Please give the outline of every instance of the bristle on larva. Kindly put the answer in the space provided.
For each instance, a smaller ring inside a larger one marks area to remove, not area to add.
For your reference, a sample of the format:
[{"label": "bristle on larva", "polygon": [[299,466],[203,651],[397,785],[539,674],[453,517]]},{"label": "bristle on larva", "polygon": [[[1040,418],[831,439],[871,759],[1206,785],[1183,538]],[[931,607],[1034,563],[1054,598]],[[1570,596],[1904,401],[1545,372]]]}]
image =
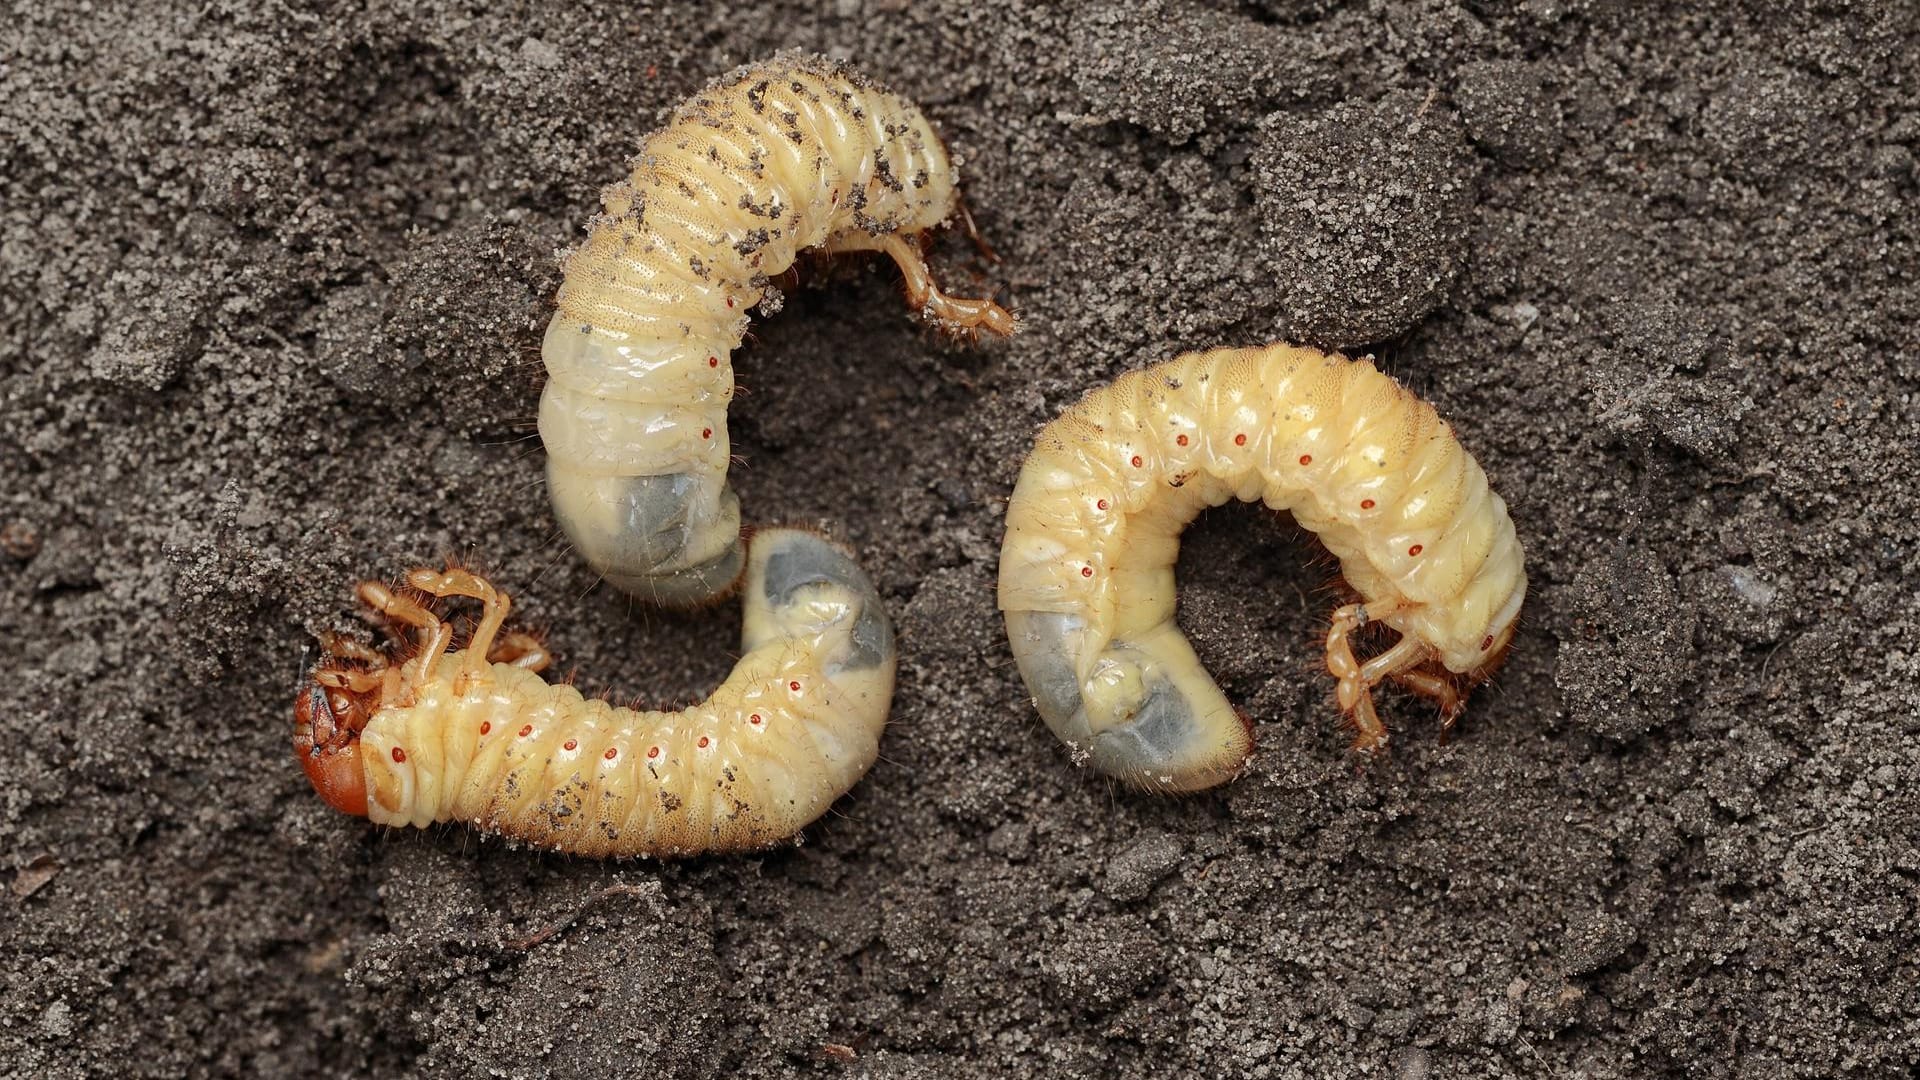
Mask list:
[{"label": "bristle on larva", "polygon": [[602,213],[569,258],[542,350],[548,376],[539,418],[554,509],[566,534],[607,581],[647,601],[681,607],[708,601],[734,586],[743,565],[739,504],[726,479],[730,455],[726,413],[735,389],[731,355],[747,330],[747,313],[803,250],[885,253],[900,266],[911,307],[949,329],[1012,333],[1014,318],[991,301],[950,297],[937,288],[920,253],[920,238],[954,216],[958,203],[955,168],[926,118],[916,107],[840,65],[816,57],[784,56],[740,69],[690,99],[641,148],[627,179],[604,190]]},{"label": "bristle on larva", "polygon": [[510,600],[483,579],[462,570],[414,570],[407,582],[428,595],[478,598],[486,608],[470,646],[450,652],[451,628],[426,606],[376,582],[359,590],[379,616],[417,638],[415,654],[392,666],[363,645],[333,650],[295,704],[294,751],[320,794],[334,807],[394,826],[458,821],[542,847],[588,856],[674,856],[767,848],[792,837],[852,786],[875,761],[892,694],[897,656],[890,622],[868,577],[845,551],[810,532],[780,529],[756,533],[747,558],[742,656],[727,679],[706,701],[677,712],[645,712],[616,707],[540,677],[547,651],[527,635],[502,631]]},{"label": "bristle on larva", "polygon": [[[1378,753],[1389,739],[1374,710],[1370,689],[1389,678],[1439,703],[1448,727],[1462,711],[1466,692],[1495,668],[1508,647],[1526,590],[1523,554],[1504,503],[1434,409],[1364,360],[1277,345],[1189,354],[1124,376],[1092,392],[1040,432],[1011,497],[1000,563],[999,603],[1021,674],[1049,728],[1095,769],[1149,789],[1197,790],[1234,778],[1252,751],[1251,730],[1205,671],[1175,620],[1175,569],[1181,532],[1203,509],[1237,499],[1288,511],[1323,542],[1362,601],[1334,611],[1325,656],[1360,752]],[[1394,629],[1400,640],[1375,658],[1356,660],[1349,637],[1368,622]]]}]

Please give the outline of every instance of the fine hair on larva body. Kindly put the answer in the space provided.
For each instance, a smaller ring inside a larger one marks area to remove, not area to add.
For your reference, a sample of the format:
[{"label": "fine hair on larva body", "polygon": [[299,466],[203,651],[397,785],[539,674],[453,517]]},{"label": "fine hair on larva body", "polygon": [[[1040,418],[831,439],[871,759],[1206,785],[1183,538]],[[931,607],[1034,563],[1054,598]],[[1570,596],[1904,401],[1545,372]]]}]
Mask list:
[{"label": "fine hair on larva body", "polygon": [[[1040,432],[1011,496],[1001,557],[998,598],[1019,670],[1042,718],[1082,762],[1142,787],[1170,791],[1198,790],[1234,778],[1252,752],[1251,729],[1201,664],[1176,622],[1175,569],[1181,532],[1202,510],[1236,499],[1288,511],[1338,559],[1343,576],[1360,600],[1334,610],[1324,649],[1340,707],[1355,728],[1355,750],[1377,754],[1389,741],[1372,703],[1371,688],[1388,679],[1437,702],[1449,728],[1463,710],[1466,692],[1495,669],[1508,648],[1526,591],[1522,550],[1503,501],[1434,409],[1370,363],[1286,345],[1192,353],[1128,374],[1091,392]],[[1352,653],[1354,632],[1371,623],[1398,632],[1398,642],[1363,662]]]},{"label": "fine hair on larva body", "polygon": [[[415,569],[401,590],[363,582],[358,593],[384,623],[415,636],[402,659],[338,638],[295,704],[294,750],[315,788],[332,807],[393,827],[459,821],[536,846],[587,856],[672,856],[763,849],[788,839],[817,818],[873,765],[890,705],[897,659],[891,624],[870,581],[845,551],[808,531],[781,529],[754,533],[746,566],[742,656],[724,683],[706,701],[677,712],[638,711],[583,697],[574,687],[544,682],[547,652],[530,636],[504,630],[509,598],[469,570]],[[485,609],[467,647],[452,651],[452,627],[432,610],[432,597],[479,599]]]},{"label": "fine hair on larva body", "polygon": [[747,314],[802,251],[885,253],[902,271],[909,304],[939,326],[1011,334],[1015,319],[991,300],[954,298],[936,288],[920,251],[925,237],[960,211],[955,166],[921,110],[843,66],[817,57],[784,55],[734,71],[680,106],[666,126],[646,139],[626,179],[608,188],[585,241],[569,255],[542,351],[547,376],[538,428],[547,451],[550,497],[562,529],[604,579],[644,600],[678,607],[707,602],[734,586],[744,564],[738,500],[726,481],[730,452],[726,418],[735,387],[731,355],[748,328]]}]

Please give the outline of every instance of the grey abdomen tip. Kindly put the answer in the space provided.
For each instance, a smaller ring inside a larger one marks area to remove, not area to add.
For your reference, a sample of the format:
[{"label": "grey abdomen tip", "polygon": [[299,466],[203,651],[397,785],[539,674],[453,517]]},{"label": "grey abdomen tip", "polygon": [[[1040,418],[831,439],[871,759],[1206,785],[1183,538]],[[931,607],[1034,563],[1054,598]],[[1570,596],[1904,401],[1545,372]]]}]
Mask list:
[{"label": "grey abdomen tip", "polygon": [[599,477],[576,474],[549,460],[549,485],[556,516],[577,549],[608,583],[649,603],[680,607],[701,605],[727,593],[740,578],[746,562],[733,495],[715,478],[685,472],[627,477]]},{"label": "grey abdomen tip", "polygon": [[841,670],[867,670],[892,661],[895,649],[893,629],[874,584],[848,552],[822,536],[801,530],[780,529],[757,532],[752,541],[756,559],[765,559],[759,582],[763,600],[772,608],[784,608],[794,603],[798,594],[812,586],[823,585],[848,594],[859,610],[850,634],[851,652],[837,667]]},{"label": "grey abdomen tip", "polygon": [[[1190,791],[1212,786],[1235,776],[1251,752],[1251,741],[1246,728],[1176,628],[1166,624],[1140,641],[1095,641],[1082,617],[1068,613],[1008,611],[1006,617],[1011,645],[1023,679],[1049,729],[1096,770],[1144,788],[1167,791]],[[1137,694],[1103,691],[1092,700],[1080,677],[1083,654],[1091,653],[1092,683],[1100,685],[1103,671],[1123,670],[1137,673]]]}]

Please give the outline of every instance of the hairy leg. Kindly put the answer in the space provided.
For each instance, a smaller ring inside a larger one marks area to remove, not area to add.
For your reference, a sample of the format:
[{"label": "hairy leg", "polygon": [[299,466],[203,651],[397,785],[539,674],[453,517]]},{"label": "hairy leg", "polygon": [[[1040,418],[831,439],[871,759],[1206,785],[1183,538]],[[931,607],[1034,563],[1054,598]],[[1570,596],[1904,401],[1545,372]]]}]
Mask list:
[{"label": "hairy leg", "polygon": [[440,658],[451,645],[452,628],[418,602],[397,593],[382,582],[364,581],[358,588],[358,595],[371,608],[388,619],[417,629],[421,651],[418,666],[411,685],[416,688],[429,680]]},{"label": "hairy leg", "polygon": [[385,668],[388,664],[387,657],[376,649],[340,634],[329,631],[320,634],[322,650],[329,656],[336,659],[350,660],[367,664],[371,668],[377,670]]},{"label": "hairy leg", "polygon": [[1364,662],[1360,670],[1361,677],[1369,688],[1376,686],[1386,679],[1418,667],[1429,659],[1430,651],[1422,644],[1410,638],[1403,637],[1400,641],[1386,651]]},{"label": "hairy leg", "polygon": [[1393,673],[1394,680],[1411,692],[1434,701],[1440,709],[1442,721],[1442,734],[1449,732],[1465,709],[1465,697],[1457,688],[1453,680],[1438,672],[1422,669],[1416,669]]},{"label": "hairy leg", "polygon": [[1336,694],[1340,708],[1355,728],[1354,751],[1367,754],[1377,754],[1387,746],[1388,735],[1375,710],[1362,667],[1352,651],[1351,635],[1370,620],[1364,604],[1351,604],[1334,610],[1327,636],[1325,650],[1327,668],[1336,680]]},{"label": "hairy leg", "polygon": [[495,647],[488,657],[489,661],[523,668],[537,673],[546,669],[551,664],[552,656],[543,643],[532,635],[524,632],[512,631],[501,635]]},{"label": "hairy leg", "polygon": [[901,271],[908,300],[913,308],[951,328],[961,330],[983,329],[1002,336],[1011,335],[1017,326],[1014,316],[991,299],[953,297],[939,288],[915,241],[899,234],[886,234],[876,237],[855,231],[829,239],[825,247],[828,254],[862,251],[879,251],[891,257]]},{"label": "hairy leg", "polygon": [[468,570],[451,567],[441,572],[421,567],[408,572],[408,581],[415,587],[438,597],[457,596],[479,600],[483,606],[482,617],[464,654],[463,678],[455,693],[463,693],[471,680],[483,673],[496,640],[511,609],[510,597],[496,589],[490,582]]}]

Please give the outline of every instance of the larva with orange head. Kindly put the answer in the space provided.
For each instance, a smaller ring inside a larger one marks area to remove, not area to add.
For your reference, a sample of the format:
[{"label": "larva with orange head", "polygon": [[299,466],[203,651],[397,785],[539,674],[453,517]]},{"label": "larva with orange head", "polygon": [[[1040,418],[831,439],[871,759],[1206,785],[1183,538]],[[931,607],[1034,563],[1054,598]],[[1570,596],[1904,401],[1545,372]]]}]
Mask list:
[{"label": "larva with orange head", "polygon": [[[1362,600],[1334,611],[1325,654],[1341,707],[1356,729],[1355,750],[1378,753],[1389,740],[1371,701],[1371,689],[1388,678],[1438,702],[1449,727],[1461,713],[1467,691],[1496,667],[1509,645],[1526,590],[1522,550],[1504,503],[1434,409],[1364,360],[1279,345],[1188,354],[1128,375],[1092,392],[1040,432],[1010,500],[1000,565],[999,602],[1021,674],[1050,730],[1097,770],[1149,789],[1198,790],[1234,778],[1253,749],[1250,729],[1202,666],[1175,621],[1175,568],[1181,531],[1204,509],[1235,498],[1290,512],[1338,558],[1346,582]],[[1363,663],[1352,654],[1351,633],[1368,622],[1382,624],[1400,635],[1390,648]]]},{"label": "larva with orange head", "polygon": [[688,101],[642,147],[628,178],[603,192],[604,212],[565,263],[565,277],[542,349],[548,375],[538,425],[547,450],[550,497],[564,532],[607,581],[646,600],[671,605],[697,604],[726,592],[744,565],[738,501],[728,485],[727,409],[735,388],[730,356],[746,331],[747,313],[802,251],[883,252],[899,264],[911,306],[947,328],[1012,333],[1014,317],[991,301],[950,297],[936,287],[920,254],[920,241],[959,210],[955,167],[921,110],[841,65],[816,57],[784,56],[737,70]]},{"label": "larva with orange head", "polygon": [[767,530],[754,534],[747,563],[742,658],[709,699],[680,712],[645,712],[615,707],[539,677],[548,655],[527,635],[502,632],[510,601],[487,582],[466,570],[414,570],[407,582],[422,593],[480,599],[485,611],[467,648],[450,651],[452,631],[428,606],[378,583],[363,583],[359,594],[382,616],[418,635],[417,652],[392,665],[374,650],[339,641],[295,704],[294,750],[319,794],[337,809],[394,826],[458,821],[542,847],[588,856],[673,856],[770,848],[818,818],[873,765],[889,709],[897,660],[890,622],[869,579],[843,550],[804,530]]}]

